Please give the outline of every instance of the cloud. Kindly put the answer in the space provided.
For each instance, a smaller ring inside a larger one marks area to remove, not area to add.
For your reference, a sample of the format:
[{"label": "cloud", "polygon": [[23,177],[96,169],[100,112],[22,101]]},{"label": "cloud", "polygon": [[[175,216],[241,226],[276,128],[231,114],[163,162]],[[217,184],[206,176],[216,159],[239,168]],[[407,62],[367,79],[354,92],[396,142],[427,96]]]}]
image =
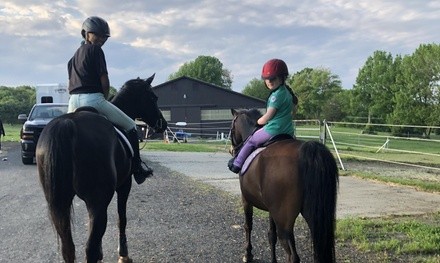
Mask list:
[{"label": "cloud", "polygon": [[207,0],[199,1],[178,0],[126,1],[112,0],[103,2],[84,0],[73,1],[25,0],[5,0],[0,3],[0,39],[5,45],[0,46],[0,54],[3,62],[0,66],[0,85],[34,85],[41,82],[66,82],[67,74],[65,65],[79,45],[81,26],[85,18],[96,14],[106,19],[111,27],[111,37],[104,47],[112,85],[119,88],[128,78],[140,76],[144,77],[156,72],[156,84],[163,82],[184,63],[193,60],[200,55],[216,56],[234,77],[233,89],[239,92],[253,77],[259,77],[262,64],[269,59],[275,57],[285,59],[292,73],[307,67],[325,67],[340,76],[344,87],[351,88],[360,67],[375,50],[382,50],[395,54],[410,54],[422,43],[439,43],[439,36],[437,26],[440,15],[440,4],[435,1],[361,0],[357,1],[341,0],[282,0],[270,2],[260,0],[226,1]]}]

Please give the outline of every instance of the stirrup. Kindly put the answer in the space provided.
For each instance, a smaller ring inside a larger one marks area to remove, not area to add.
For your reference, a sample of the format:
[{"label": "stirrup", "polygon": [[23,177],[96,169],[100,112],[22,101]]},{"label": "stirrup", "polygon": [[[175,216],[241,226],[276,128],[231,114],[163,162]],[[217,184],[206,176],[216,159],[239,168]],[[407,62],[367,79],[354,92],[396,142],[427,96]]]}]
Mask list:
[{"label": "stirrup", "polygon": [[[145,171],[151,176],[153,175],[153,169],[148,166],[145,162],[141,160],[140,163],[140,169],[142,169]],[[144,167],[145,165],[145,169],[143,169],[142,164]]]}]

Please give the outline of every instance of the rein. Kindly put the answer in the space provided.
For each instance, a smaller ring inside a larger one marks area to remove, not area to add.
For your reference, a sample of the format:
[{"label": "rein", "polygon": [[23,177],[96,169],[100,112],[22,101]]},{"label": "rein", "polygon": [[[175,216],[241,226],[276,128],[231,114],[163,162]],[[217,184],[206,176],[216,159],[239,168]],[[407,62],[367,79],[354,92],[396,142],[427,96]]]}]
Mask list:
[{"label": "rein", "polygon": [[256,127],[250,132],[248,136],[239,143],[237,143],[237,139],[235,137],[235,124],[240,114],[244,114],[245,113],[240,113],[236,115],[232,121],[230,132],[231,136],[231,142],[233,150],[233,156],[235,157],[252,134],[254,134],[260,127]]},{"label": "rein", "polygon": [[[160,127],[161,127],[162,123],[162,120],[158,120],[156,123],[155,127],[152,127],[148,125],[144,126],[145,127],[147,128],[147,133],[146,134],[145,138],[142,139],[145,139],[142,146],[140,146],[140,150],[141,150],[145,148],[147,144],[147,140],[155,133],[155,128]],[[157,124],[161,124],[159,125]],[[148,128],[146,127],[150,127]]]},{"label": "rein", "polygon": [[235,157],[239,152],[243,146],[246,140],[242,140],[241,142],[237,144],[237,141],[235,137],[235,123],[238,117],[238,115],[236,115],[233,120],[231,126],[230,132],[231,136],[231,142],[233,149],[233,156]]},{"label": "rein", "polygon": [[240,144],[236,145],[237,144],[235,136],[235,123],[238,117],[238,115],[236,115],[233,120],[231,124],[230,135],[231,133],[231,142],[233,150],[233,156],[235,157],[240,150],[243,146],[244,142],[242,141]]}]

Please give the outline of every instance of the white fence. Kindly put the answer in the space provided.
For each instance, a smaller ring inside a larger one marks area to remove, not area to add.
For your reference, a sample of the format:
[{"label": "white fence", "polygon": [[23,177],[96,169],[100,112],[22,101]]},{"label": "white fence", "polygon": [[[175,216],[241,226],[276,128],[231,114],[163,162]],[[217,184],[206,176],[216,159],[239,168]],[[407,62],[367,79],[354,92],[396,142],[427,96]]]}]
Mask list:
[{"label": "white fence", "polygon": [[[382,162],[419,168],[434,170],[437,174],[440,170],[440,127],[436,126],[419,126],[397,125],[375,124],[340,122],[322,122],[319,120],[294,120],[296,138],[307,140],[319,140],[324,143],[335,153],[342,168],[344,169],[343,159],[352,158],[371,161]],[[208,123],[189,123],[184,127],[176,127],[174,123],[170,123],[170,127],[174,125],[168,134],[170,140],[173,140],[173,134],[183,132],[188,135],[187,140],[199,140],[200,137],[208,137],[212,140],[224,141],[227,145],[229,142],[231,121],[223,121]],[[417,134],[405,133],[404,136],[396,136],[391,133],[392,127],[418,131]],[[366,131],[368,126],[373,126],[367,133]],[[420,130],[430,131],[424,133]]]},{"label": "white fence", "polygon": [[[364,160],[382,162],[433,170],[440,171],[440,127],[434,126],[420,126],[398,125],[374,124],[358,123],[336,122],[324,122],[325,130],[325,140],[327,144],[331,143],[331,147],[335,152],[340,162],[340,157],[354,158]],[[393,127],[404,128],[404,130],[414,130],[419,132],[415,134],[405,133],[405,136],[394,136],[391,131]],[[423,133],[422,130],[430,131]],[[366,132],[367,128],[370,131]]]}]

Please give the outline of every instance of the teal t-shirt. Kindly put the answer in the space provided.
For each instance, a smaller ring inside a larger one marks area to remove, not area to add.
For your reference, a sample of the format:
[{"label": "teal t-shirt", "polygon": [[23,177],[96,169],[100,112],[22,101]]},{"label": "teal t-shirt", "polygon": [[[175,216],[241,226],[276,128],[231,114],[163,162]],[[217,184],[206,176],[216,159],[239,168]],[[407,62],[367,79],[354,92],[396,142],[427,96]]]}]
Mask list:
[{"label": "teal t-shirt", "polygon": [[272,119],[268,121],[264,127],[264,130],[273,136],[280,134],[289,134],[293,136],[294,132],[292,120],[292,113],[293,105],[292,96],[285,85],[281,85],[274,91],[270,95],[267,101],[267,108],[272,107],[276,109],[276,112]]}]

